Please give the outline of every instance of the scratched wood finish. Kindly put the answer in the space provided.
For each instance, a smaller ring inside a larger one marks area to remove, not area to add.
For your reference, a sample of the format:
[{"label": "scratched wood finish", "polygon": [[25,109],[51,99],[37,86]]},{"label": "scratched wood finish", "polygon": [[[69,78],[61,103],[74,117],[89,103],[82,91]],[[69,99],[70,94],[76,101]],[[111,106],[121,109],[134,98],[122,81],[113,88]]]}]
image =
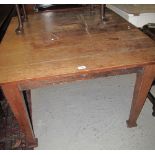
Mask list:
[{"label": "scratched wood finish", "polygon": [[[49,84],[59,83],[92,78],[108,75],[114,75],[135,72],[137,73],[137,77],[131,110],[128,122],[127,120],[128,127],[132,127],[136,126],[136,122],[143,106],[152,80],[153,80],[155,73],[155,44],[153,41],[140,31],[120,17],[110,11],[106,14],[109,20],[107,23],[101,23],[100,20],[99,11],[96,11],[93,15],[87,10],[80,10],[64,12],[48,12],[40,14],[29,15],[29,22],[25,23],[24,27],[25,31],[25,35],[17,35],[14,31],[17,25],[17,18],[13,18],[0,47],[0,84],[12,110],[21,128],[25,133],[28,145],[31,147],[37,146],[37,144],[28,113],[25,107],[25,103],[21,94],[21,90],[24,90],[38,87]],[[86,66],[82,71],[78,69],[79,66]]]},{"label": "scratched wood finish", "polygon": [[108,10],[107,16],[109,20],[106,24],[100,24],[99,10],[92,16],[87,9],[82,11],[60,12],[55,13],[51,12],[42,13],[29,16],[29,22],[24,24],[25,34],[23,35],[16,35],[14,31],[17,25],[17,18],[13,18],[0,47],[0,85],[10,82],[13,82],[48,77],[53,77],[72,74],[76,74],[82,72],[78,68],[78,66],[86,66],[86,69],[82,70],[83,73],[88,72],[109,70],[117,68],[125,68],[123,69],[154,63],[155,59],[155,43],[143,33],[114,13]]}]

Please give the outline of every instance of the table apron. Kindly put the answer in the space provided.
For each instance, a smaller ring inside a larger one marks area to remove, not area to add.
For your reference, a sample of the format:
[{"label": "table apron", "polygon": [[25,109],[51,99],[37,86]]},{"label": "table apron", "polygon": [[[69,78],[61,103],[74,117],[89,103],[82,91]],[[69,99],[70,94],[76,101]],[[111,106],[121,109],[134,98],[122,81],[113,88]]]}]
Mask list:
[{"label": "table apron", "polygon": [[17,82],[21,90],[26,90],[33,89],[50,85],[60,84],[70,82],[81,80],[95,79],[95,78],[111,76],[127,74],[136,73],[141,72],[143,69],[143,67],[136,67],[134,68],[120,69],[108,71],[99,71],[83,72],[79,72],[74,74],[70,74],[64,75],[47,77],[31,79],[32,80],[26,80]]}]

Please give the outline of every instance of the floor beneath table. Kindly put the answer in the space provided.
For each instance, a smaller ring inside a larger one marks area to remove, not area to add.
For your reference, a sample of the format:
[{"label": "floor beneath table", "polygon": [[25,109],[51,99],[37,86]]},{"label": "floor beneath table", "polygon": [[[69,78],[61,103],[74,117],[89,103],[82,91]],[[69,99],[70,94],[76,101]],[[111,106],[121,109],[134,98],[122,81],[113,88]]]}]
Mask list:
[{"label": "floor beneath table", "polygon": [[[39,89],[35,89],[32,91],[33,113],[33,120],[35,133],[38,138],[39,142],[37,149],[51,149],[49,150],[58,149],[155,149],[155,119],[152,115],[152,105],[147,98],[146,103],[138,120],[138,127],[134,128],[126,128],[126,120],[128,119],[136,75],[135,73],[130,75],[125,75],[94,79],[96,80],[79,81],[71,83],[52,86]],[[155,89],[151,91],[155,91]]]}]

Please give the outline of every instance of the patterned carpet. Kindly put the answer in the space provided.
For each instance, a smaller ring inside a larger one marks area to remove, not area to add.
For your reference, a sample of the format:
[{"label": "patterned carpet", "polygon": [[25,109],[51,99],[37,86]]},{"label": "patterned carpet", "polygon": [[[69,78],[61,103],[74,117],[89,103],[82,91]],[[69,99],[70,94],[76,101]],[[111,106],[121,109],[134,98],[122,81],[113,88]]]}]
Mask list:
[{"label": "patterned carpet", "polygon": [[0,111],[0,150],[26,150],[28,149],[25,144],[25,136],[21,131],[19,128],[18,124],[9,106],[6,102],[1,93],[0,100],[0,106],[1,104]]}]

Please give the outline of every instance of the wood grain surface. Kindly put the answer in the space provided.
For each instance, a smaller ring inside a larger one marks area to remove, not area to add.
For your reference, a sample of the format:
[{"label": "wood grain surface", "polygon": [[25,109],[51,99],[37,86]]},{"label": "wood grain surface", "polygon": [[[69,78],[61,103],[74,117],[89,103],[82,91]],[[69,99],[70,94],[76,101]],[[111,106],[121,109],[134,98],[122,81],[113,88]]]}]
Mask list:
[{"label": "wood grain surface", "polygon": [[[15,30],[18,22],[16,17],[12,19],[12,20],[0,47],[0,84],[6,84],[6,83],[43,78],[69,75],[84,73],[91,73],[102,70],[102,73],[104,70],[123,69],[132,68],[155,63],[155,43],[139,30],[114,13],[108,10],[107,14],[108,22],[102,24],[100,20],[99,9],[92,15],[87,8],[84,10],[78,10],[65,12],[48,12],[29,15],[29,21],[24,24],[24,35],[16,35]],[[79,66],[85,66],[81,70]]]},{"label": "wood grain surface", "polygon": [[92,13],[88,8],[82,10],[38,13],[38,14],[29,15],[29,21],[24,24],[24,34],[20,35],[16,35],[15,31],[17,24],[18,26],[17,18],[13,18],[2,42],[0,46],[0,84],[4,94],[22,130],[25,134],[28,146],[32,148],[38,145],[37,139],[35,137],[30,118],[31,114],[28,113],[22,93],[22,90],[28,90],[49,84],[54,84],[78,80],[82,80],[104,76],[129,73],[133,72],[137,73],[137,77],[130,114],[129,118],[127,122],[128,127],[133,127],[137,125],[136,122],[145,102],[146,97],[152,82],[155,77],[155,43],[147,36],[139,30],[111,11],[106,12],[107,14],[108,22],[100,22],[100,16],[99,9]]}]

